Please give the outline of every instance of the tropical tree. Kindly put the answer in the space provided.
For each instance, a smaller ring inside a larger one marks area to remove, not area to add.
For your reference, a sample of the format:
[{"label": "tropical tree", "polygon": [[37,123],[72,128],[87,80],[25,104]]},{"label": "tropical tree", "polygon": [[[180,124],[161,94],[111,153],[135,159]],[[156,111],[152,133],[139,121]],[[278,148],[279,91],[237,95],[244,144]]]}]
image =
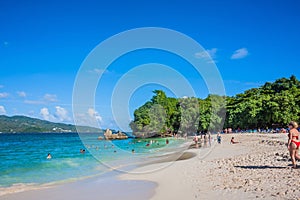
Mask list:
[{"label": "tropical tree", "polygon": [[167,97],[163,91],[159,90],[153,91],[154,95],[151,100],[147,102],[142,106],[135,110],[134,115],[134,119],[130,124],[131,129],[135,132],[144,135],[151,133],[162,135],[167,133],[180,132],[189,134],[202,131],[218,131],[223,129],[223,124],[225,128],[242,129],[268,128],[273,127],[284,127],[291,120],[300,121],[300,83],[294,75],[289,78],[281,78],[272,83],[268,81],[260,87],[247,90],[244,92],[231,97],[227,97],[211,94],[207,98],[203,99],[193,97],[176,99],[176,98]]}]

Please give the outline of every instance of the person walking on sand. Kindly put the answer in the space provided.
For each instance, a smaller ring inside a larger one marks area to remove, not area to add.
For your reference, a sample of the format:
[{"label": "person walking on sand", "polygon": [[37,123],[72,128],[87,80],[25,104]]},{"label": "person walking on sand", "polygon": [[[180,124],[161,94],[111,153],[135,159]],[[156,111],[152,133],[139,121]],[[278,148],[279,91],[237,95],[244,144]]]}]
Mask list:
[{"label": "person walking on sand", "polygon": [[221,136],[219,132],[218,132],[217,137],[217,141],[220,145],[221,143]]},{"label": "person walking on sand", "polygon": [[197,146],[198,142],[198,137],[196,133],[193,139],[193,140]]},{"label": "person walking on sand", "polygon": [[289,136],[288,143],[287,148],[288,148],[292,162],[292,168],[296,169],[297,167],[296,163],[296,159],[299,160],[300,160],[300,156],[298,154],[300,144],[299,137],[299,133],[297,129],[298,128],[298,124],[296,122],[292,121],[288,124],[289,130],[288,138]]}]

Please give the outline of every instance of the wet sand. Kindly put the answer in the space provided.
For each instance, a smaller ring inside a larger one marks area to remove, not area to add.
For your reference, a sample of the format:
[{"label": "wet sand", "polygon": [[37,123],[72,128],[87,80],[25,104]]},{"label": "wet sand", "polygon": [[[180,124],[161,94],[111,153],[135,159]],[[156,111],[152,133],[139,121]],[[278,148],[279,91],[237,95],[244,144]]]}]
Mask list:
[{"label": "wet sand", "polygon": [[48,188],[26,191],[7,195],[1,197],[1,199],[6,200],[39,200],[43,199],[60,200],[72,199],[73,200],[78,200],[113,199],[133,200],[150,199],[154,194],[154,190],[157,185],[156,183],[148,181],[132,180],[120,180],[115,176],[119,174],[118,172],[112,172],[103,176],[95,177],[75,182],[52,187]]}]

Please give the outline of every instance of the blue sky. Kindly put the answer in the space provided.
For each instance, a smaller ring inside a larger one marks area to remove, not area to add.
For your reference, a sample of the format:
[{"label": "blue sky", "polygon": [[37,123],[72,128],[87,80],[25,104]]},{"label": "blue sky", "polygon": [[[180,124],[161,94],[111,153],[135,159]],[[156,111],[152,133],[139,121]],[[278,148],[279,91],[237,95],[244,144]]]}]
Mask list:
[{"label": "blue sky", "polygon": [[[300,47],[300,3],[296,0],[266,0],[262,1],[254,0],[249,0],[240,1],[236,0],[224,1],[220,0],[202,1],[190,0],[180,1],[176,0],[170,1],[139,1],[135,0],[125,1],[48,1],[0,1],[0,21],[1,25],[0,34],[0,114],[13,115],[25,115],[60,122],[72,122],[72,94],[74,81],[78,70],[86,57],[100,42],[120,32],[139,27],[162,27],[172,29],[186,34],[201,44],[213,58],[222,76],[227,94],[231,96],[253,87],[257,87],[267,81],[271,81],[283,77],[289,77],[293,74],[300,78],[300,68],[299,63]],[[189,74],[186,62],[164,52],[154,51],[144,51],[119,59],[110,67],[107,76],[107,93],[98,91],[95,109],[87,111],[88,115],[97,116],[102,127],[117,128],[111,114],[110,102],[105,95],[111,90],[110,86],[120,78],[120,74],[136,65],[151,62],[164,63],[181,69],[183,74]],[[165,89],[169,95],[173,93],[167,89],[155,84],[141,87],[134,94],[129,102],[129,109],[132,116],[132,111],[151,97],[153,88]],[[205,97],[208,93],[202,80],[187,76],[194,85],[200,85],[201,91],[197,92],[197,96]]]}]

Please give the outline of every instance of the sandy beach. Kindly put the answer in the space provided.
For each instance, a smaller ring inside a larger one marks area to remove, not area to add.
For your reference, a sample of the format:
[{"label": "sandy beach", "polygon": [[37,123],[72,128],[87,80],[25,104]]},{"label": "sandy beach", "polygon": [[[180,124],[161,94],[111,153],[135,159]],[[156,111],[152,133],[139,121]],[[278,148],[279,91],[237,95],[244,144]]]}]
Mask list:
[{"label": "sandy beach", "polygon": [[[232,135],[222,135],[222,144],[217,144],[212,148],[210,152],[203,157],[204,152],[199,149],[192,149],[187,152],[196,153],[196,156],[189,159],[175,162],[169,167],[155,173],[134,175],[128,174],[121,176],[125,180],[148,180],[159,183],[155,190],[155,194],[151,199],[155,200],[168,199],[250,199],[258,198],[259,199],[299,199],[300,195],[299,187],[300,183],[299,179],[300,169],[291,170],[288,152],[285,143],[288,137],[284,134],[235,134],[235,139],[242,143],[236,144],[230,144],[230,139]],[[136,169],[142,171],[148,170],[146,168],[152,169],[159,166],[158,164]]]},{"label": "sandy beach", "polygon": [[288,152],[285,144],[287,139],[286,134],[234,134],[236,141],[242,142],[238,144],[230,144],[230,139],[233,135],[222,135],[222,144],[218,144],[214,143],[212,147],[203,149],[189,149],[176,161],[169,161],[173,158],[166,159],[154,164],[148,164],[135,169],[129,173],[112,172],[116,179],[108,179],[101,177],[96,177],[73,183],[65,184],[60,186],[43,189],[17,193],[4,196],[1,198],[6,200],[23,199],[40,199],[44,198],[51,199],[105,199],[111,198],[116,199],[151,199],[155,200],[170,199],[178,200],[185,199],[295,199],[299,199],[300,195],[299,187],[300,183],[298,178],[300,174],[300,169],[291,169]]}]

